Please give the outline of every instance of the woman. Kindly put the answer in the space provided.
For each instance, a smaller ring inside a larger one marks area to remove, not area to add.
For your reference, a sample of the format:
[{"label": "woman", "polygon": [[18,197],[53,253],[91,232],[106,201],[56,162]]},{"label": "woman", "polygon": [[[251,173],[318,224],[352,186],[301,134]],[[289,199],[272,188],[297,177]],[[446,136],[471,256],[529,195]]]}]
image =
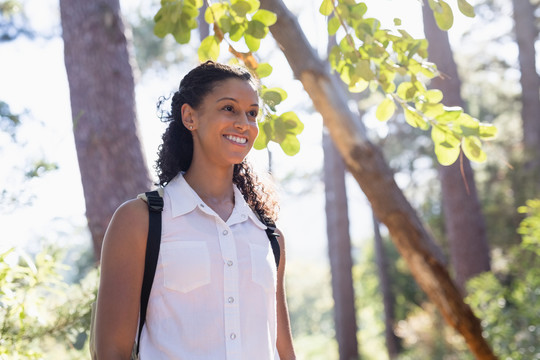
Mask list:
[{"label": "woman", "polygon": [[[242,68],[207,61],[186,74],[172,100],[171,113],[166,117],[169,124],[164,134],[156,166],[160,183],[164,188],[164,203],[160,254],[140,343],[140,359],[145,360],[174,359],[197,360],[239,359],[246,360],[295,359],[284,289],[285,247],[283,235],[279,237],[281,256],[277,271],[264,226],[258,218],[276,220],[276,205],[253,175],[245,160],[258,133],[257,122],[259,102],[254,79]],[[104,240],[101,262],[101,272],[96,321],[96,345],[99,360],[129,359],[137,332],[139,304],[148,229],[148,211],[145,202],[135,199],[122,204],[113,216]]]}]

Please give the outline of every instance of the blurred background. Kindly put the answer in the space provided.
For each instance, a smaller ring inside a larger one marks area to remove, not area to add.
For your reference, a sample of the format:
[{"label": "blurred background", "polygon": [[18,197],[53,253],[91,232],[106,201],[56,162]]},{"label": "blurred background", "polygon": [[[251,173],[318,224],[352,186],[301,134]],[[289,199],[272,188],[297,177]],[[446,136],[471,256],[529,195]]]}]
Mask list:
[{"label": "blurred background", "polygon": [[[349,108],[361,119],[370,140],[382,150],[397,182],[448,262],[446,267],[482,325],[482,334],[500,359],[540,359],[540,277],[538,264],[540,229],[540,174],[540,107],[536,49],[539,13],[537,0],[473,0],[476,16],[470,19],[457,11],[457,1],[448,1],[454,9],[454,24],[448,32],[448,48],[430,46],[430,59],[454,59],[458,74],[449,77],[459,82],[457,89],[444,89],[445,99],[460,99],[469,115],[498,127],[498,138],[483,145],[488,159],[481,163],[456,162],[458,177],[451,177],[437,162],[429,133],[409,126],[403,114],[396,113],[387,123],[376,119],[375,112],[383,96],[375,91],[355,94],[348,100]],[[73,115],[65,59],[61,17],[70,17],[68,2],[45,0],[0,0],[0,359],[88,359],[89,305],[94,301],[98,279],[95,236],[89,229],[88,194],[83,190],[84,174],[73,134],[79,118]],[[257,58],[272,65],[273,73],[263,81],[267,87],[279,86],[289,94],[280,105],[280,112],[294,110],[306,128],[298,137],[301,145],[298,154],[288,157],[275,142],[263,150],[253,150],[249,158],[260,173],[270,170],[279,196],[281,210],[278,225],[287,237],[287,293],[294,340],[298,359],[474,359],[464,340],[444,319],[415,281],[407,265],[394,246],[384,225],[379,224],[357,182],[346,170],[331,143],[321,117],[271,36],[262,42]],[[180,46],[169,34],[163,40],[154,35],[154,16],[161,5],[157,1],[121,0],[121,14],[127,27],[134,84],[135,114],[145,167],[156,182],[153,166],[164,126],[159,119],[158,100],[172,95],[184,74],[199,62],[197,51],[201,40],[195,30],[189,43]],[[368,15],[381,21],[382,28],[393,29],[397,24],[415,38],[431,37],[440,30],[425,26],[421,0],[376,0],[367,2]],[[295,16],[316,54],[326,60],[330,41],[325,18],[319,13],[320,1],[288,1],[283,1]],[[112,177],[101,183],[113,193],[117,185]],[[455,187],[467,188],[466,201]],[[459,226],[462,217],[474,225]],[[433,37],[429,44],[442,44],[440,38]],[[232,57],[224,49],[220,61]],[[471,209],[464,202],[475,201]]]}]

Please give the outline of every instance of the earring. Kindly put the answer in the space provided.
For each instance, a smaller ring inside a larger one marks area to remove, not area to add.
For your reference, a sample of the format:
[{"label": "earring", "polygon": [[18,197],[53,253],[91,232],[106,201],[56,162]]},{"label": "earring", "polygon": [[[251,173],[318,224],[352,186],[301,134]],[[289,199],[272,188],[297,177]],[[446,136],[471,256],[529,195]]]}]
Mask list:
[{"label": "earring", "polygon": [[189,127],[190,130],[193,130],[193,126],[191,124]]}]

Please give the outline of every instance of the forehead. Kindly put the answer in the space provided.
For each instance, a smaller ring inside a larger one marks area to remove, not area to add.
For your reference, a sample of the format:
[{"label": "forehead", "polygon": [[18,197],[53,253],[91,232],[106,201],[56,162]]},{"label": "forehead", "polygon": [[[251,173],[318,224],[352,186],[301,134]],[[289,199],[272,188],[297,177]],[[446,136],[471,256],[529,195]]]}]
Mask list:
[{"label": "forehead", "polygon": [[222,97],[227,97],[232,98],[239,101],[244,101],[256,104],[258,103],[258,95],[252,84],[248,81],[236,78],[230,78],[225,80],[217,82],[213,88],[211,92],[207,94],[206,98],[214,98],[218,99]]}]

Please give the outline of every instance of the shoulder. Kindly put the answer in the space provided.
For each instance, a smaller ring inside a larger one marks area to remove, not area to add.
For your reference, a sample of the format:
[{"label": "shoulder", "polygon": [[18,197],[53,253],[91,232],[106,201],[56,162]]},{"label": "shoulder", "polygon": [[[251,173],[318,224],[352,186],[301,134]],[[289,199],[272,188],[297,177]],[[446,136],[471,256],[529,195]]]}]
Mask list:
[{"label": "shoulder", "polygon": [[113,215],[105,236],[104,243],[104,249],[111,246],[116,247],[133,247],[136,249],[144,249],[148,228],[148,208],[146,203],[140,199],[132,199],[119,206]]},{"label": "shoulder", "polygon": [[136,230],[146,224],[146,228],[148,225],[148,207],[145,201],[138,199],[133,199],[124,203],[118,207],[113,216],[111,223],[115,223],[117,225],[131,226]]},{"label": "shoulder", "polygon": [[278,236],[277,238],[280,245],[282,249],[281,251],[285,250],[284,249],[285,243],[285,237],[282,231],[278,228],[276,228],[275,232],[276,232]]}]

